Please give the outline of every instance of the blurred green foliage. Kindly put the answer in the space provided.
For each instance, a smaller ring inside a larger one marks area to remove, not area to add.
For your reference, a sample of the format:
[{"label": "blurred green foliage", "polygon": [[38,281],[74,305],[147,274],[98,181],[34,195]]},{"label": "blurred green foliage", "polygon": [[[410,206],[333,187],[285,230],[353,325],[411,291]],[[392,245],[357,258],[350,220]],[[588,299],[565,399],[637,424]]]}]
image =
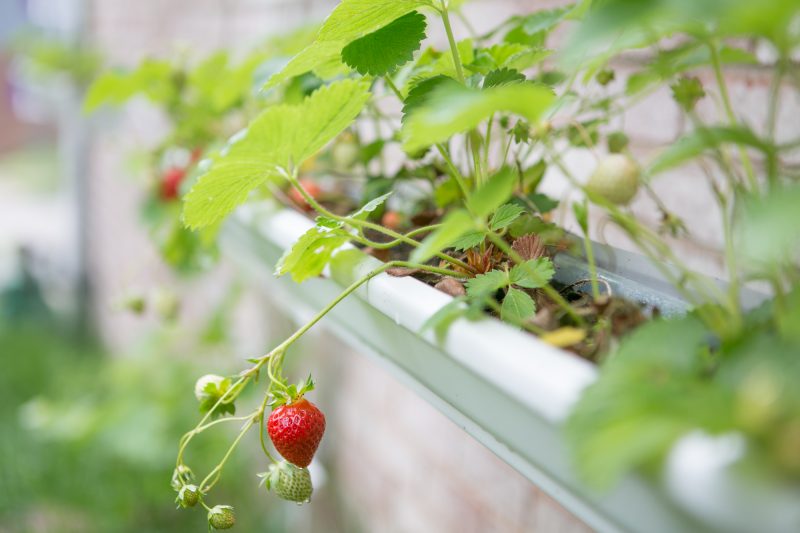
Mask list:
[{"label": "blurred green foliage", "polygon": [[[198,413],[191,390],[197,373],[191,361],[167,353],[159,339],[146,344],[142,354],[125,357],[107,357],[98,346],[77,344],[50,323],[0,324],[0,342],[5,364],[0,376],[0,527],[2,531],[116,532],[205,531],[206,514],[201,510],[178,511],[174,505],[175,494],[169,483],[174,465],[175,443]],[[266,496],[257,487],[249,453],[235,456],[215,498],[223,498],[249,510],[239,517],[242,530],[268,531]],[[221,430],[201,439],[191,455],[192,465],[207,466],[228,445],[229,433]]]},{"label": "blurred green foliage", "polygon": [[102,66],[102,57],[97,51],[87,46],[51,38],[37,32],[29,32],[18,35],[13,44],[12,49],[17,55],[27,58],[32,74],[42,77],[48,77],[54,75],[65,75],[78,84],[84,85],[88,83],[95,77]]},{"label": "blurred green foliage", "polygon": [[694,315],[669,320],[653,321],[630,335],[604,365],[601,379],[586,390],[567,425],[567,432],[573,445],[577,465],[585,480],[595,486],[607,488],[633,467],[648,467],[654,473],[677,439],[695,429],[714,434],[737,432],[749,436],[748,465],[757,465],[760,472],[790,478],[800,474],[800,396],[796,384],[800,379],[800,337],[800,290],[796,290],[784,301],[776,322],[773,317],[775,303],[771,302],[748,314],[746,325],[737,337],[722,342]]}]

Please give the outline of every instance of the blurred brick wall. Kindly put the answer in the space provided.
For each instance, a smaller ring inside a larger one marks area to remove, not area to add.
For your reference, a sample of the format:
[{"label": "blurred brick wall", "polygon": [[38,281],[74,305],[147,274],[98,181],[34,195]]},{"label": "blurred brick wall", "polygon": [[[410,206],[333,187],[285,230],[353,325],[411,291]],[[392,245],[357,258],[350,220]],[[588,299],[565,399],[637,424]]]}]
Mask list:
[{"label": "blurred brick wall", "polygon": [[31,141],[36,134],[52,133],[43,129],[20,121],[13,107],[13,95],[10,74],[12,63],[10,54],[0,49],[0,126],[0,155],[19,149],[27,142]]},{"label": "blurred brick wall", "polygon": [[[330,420],[335,442],[326,441],[325,452],[339,485],[337,492],[364,531],[399,532],[436,531],[498,531],[577,532],[589,529],[378,367],[327,339],[321,340],[329,357],[336,353],[336,366],[345,382]],[[115,64],[132,64],[145,55],[167,55],[183,48],[195,57],[220,46],[244,48],[270,33],[322,18],[334,2],[303,0],[94,0],[92,22],[95,42]],[[93,184],[95,247],[94,265],[104,328],[110,341],[120,344],[134,341],[146,323],[106,311],[109,301],[130,286],[144,286],[154,282],[173,283],[136,221],[139,216],[140,189],[125,163],[131,149],[150,145],[164,126],[145,106],[134,106],[112,131],[105,130],[95,141],[93,156]],[[673,244],[681,256],[697,269],[721,275],[720,228],[705,181],[697,169],[683,169],[665,175],[652,185],[694,230],[691,238]],[[655,147],[675,139],[684,127],[667,91],[661,91],[639,104],[638,112],[626,121],[634,152],[646,160],[655,155]],[[755,123],[763,120],[767,87],[765,74],[757,70],[741,70],[729,74],[734,107]],[[563,3],[495,0],[473,1],[468,8],[479,30],[491,26],[512,12],[523,12]],[[597,219],[593,237],[623,247],[632,248],[617,230]],[[780,131],[798,131],[798,102],[788,102],[781,115]],[[645,219],[657,224],[652,203],[642,194],[633,207]],[[586,153],[568,161],[581,176],[589,174],[594,158]],[[196,295],[189,309],[203,309],[209,284],[196,283],[189,286]],[[562,193],[564,184],[555,176],[548,176],[544,186],[553,193]],[[635,68],[630,64],[620,64],[620,75]],[[442,31],[433,27],[433,38],[443,40]],[[572,224],[567,209],[562,215],[565,224]],[[464,32],[457,20],[456,32]],[[714,105],[709,98],[701,106]]]}]

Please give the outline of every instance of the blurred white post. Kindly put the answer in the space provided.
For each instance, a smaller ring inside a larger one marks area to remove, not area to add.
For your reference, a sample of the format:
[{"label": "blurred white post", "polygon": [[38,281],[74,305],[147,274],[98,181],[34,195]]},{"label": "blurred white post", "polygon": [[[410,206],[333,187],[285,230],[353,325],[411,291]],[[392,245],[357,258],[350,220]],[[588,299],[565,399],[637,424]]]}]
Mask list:
[{"label": "blurred white post", "polygon": [[[92,297],[90,267],[91,241],[90,232],[91,195],[89,165],[89,133],[88,122],[82,111],[82,104],[86,88],[81,81],[66,77],[58,85],[57,90],[61,92],[56,111],[57,115],[59,162],[63,179],[69,190],[75,214],[73,222],[76,254],[74,285],[75,297],[75,323],[77,335],[85,336],[92,333]],[[86,45],[89,28],[89,0],[28,0],[28,11],[32,23],[65,42],[69,46],[79,49]]]}]

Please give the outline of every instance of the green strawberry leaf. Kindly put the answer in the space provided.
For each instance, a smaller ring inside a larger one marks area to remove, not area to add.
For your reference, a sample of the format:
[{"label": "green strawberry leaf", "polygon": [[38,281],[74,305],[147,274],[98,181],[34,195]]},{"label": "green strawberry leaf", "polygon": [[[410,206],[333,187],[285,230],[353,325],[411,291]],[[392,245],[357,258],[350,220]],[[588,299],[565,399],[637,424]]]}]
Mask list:
[{"label": "green strawberry leaf", "polygon": [[245,131],[233,138],[226,149],[213,160],[210,168],[200,178],[184,199],[183,217],[185,225],[192,229],[204,228],[220,221],[236,207],[247,200],[252,191],[270,179],[280,179],[281,171],[288,172],[290,164],[299,165],[344,130],[358,115],[369,97],[369,85],[364,81],[342,80],[316,91],[299,105],[282,105],[269,108],[258,116]]},{"label": "green strawberry leaf", "polygon": [[485,238],[485,233],[477,231],[479,232],[471,232],[464,235],[452,243],[452,248],[461,251],[473,248],[477,246],[483,242]]},{"label": "green strawberry leaf", "polygon": [[337,229],[343,227],[343,222],[329,217],[327,216],[321,215],[316,217],[315,224],[317,227],[331,229]]},{"label": "green strawberry leaf", "polygon": [[525,212],[525,209],[516,204],[510,203],[500,206],[494,213],[490,221],[490,229],[493,231],[497,231],[506,228]]},{"label": "green strawberry leaf", "polygon": [[466,286],[467,294],[471,297],[477,297],[491,295],[498,290],[506,287],[511,283],[507,272],[500,270],[493,270],[487,273],[479,275],[467,281]]},{"label": "green strawberry leaf", "polygon": [[340,59],[342,47],[346,44],[339,41],[315,41],[292,58],[286,66],[280,71],[272,75],[267,81],[262,90],[267,90],[285,81],[310,72],[317,72],[325,66],[335,61]]},{"label": "green strawberry leaf", "polygon": [[302,235],[288,251],[281,257],[276,266],[276,275],[280,276],[289,273],[294,281],[300,283],[310,278],[320,275],[331,259],[334,252],[350,240],[348,234],[342,230],[332,230],[315,226]]},{"label": "green strawberry leaf", "polygon": [[343,48],[341,54],[343,62],[358,72],[363,75],[383,76],[393,71],[398,67],[413,59],[413,53],[419,49],[427,27],[425,16],[413,10],[378,30],[352,42]]},{"label": "green strawberry leaf", "polygon": [[350,218],[360,220],[364,220],[373,212],[386,202],[386,200],[392,195],[391,191],[370,201],[350,216]]},{"label": "green strawberry leaf", "polygon": [[270,77],[263,89],[268,89],[298,75],[317,69],[321,66],[341,58],[343,48],[353,42],[386,26],[404,15],[423,7],[435,7],[432,0],[343,0],[336,7],[322,25],[315,41],[297,55],[280,71]]},{"label": "green strawberry leaf", "polygon": [[506,68],[500,68],[489,72],[485,77],[483,83],[483,88],[486,89],[492,87],[514,83],[519,83],[525,81],[526,79],[525,75],[514,69]]},{"label": "green strawberry leaf", "polygon": [[518,325],[535,315],[536,311],[536,306],[534,300],[526,292],[512,287],[508,291],[503,301],[501,308],[501,316],[502,320]]},{"label": "green strawberry leaf", "polygon": [[528,199],[536,208],[539,213],[544,214],[549,212],[558,207],[559,201],[541,193],[533,193],[528,195]]},{"label": "green strawberry leaf", "polygon": [[403,127],[404,149],[410,153],[446,140],[454,135],[474,128],[494,114],[507,112],[517,114],[533,122],[537,121],[543,112],[550,106],[554,99],[552,91],[546,87],[529,83],[519,83],[497,86],[482,90],[469,88],[459,85],[448,84],[436,88],[423,105],[415,109],[405,122]]},{"label": "green strawberry leaf", "polygon": [[555,273],[554,267],[552,261],[548,258],[538,258],[529,260],[512,268],[510,272],[510,280],[512,284],[526,288],[533,289],[542,287],[548,283]]},{"label": "green strawberry leaf", "polygon": [[438,75],[421,81],[412,87],[405,98],[402,113],[403,113],[401,121],[404,123],[412,112],[428,103],[428,101],[435,90],[444,85],[450,84],[458,86],[458,82],[451,78],[443,75]]}]

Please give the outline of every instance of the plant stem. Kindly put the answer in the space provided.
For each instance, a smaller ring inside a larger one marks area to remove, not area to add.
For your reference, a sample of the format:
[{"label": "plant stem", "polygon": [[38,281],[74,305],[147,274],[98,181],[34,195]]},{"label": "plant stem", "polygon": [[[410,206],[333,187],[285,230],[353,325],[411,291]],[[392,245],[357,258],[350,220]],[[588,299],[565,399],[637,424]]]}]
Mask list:
[{"label": "plant stem", "polygon": [[260,442],[262,449],[264,453],[273,464],[277,462],[269,451],[266,445],[264,435],[265,427],[265,423],[264,419],[266,410],[267,403],[269,398],[269,391],[264,396],[260,410],[259,417],[259,425],[260,429],[259,432]]},{"label": "plant stem", "polygon": [[592,245],[587,229],[584,233],[583,242],[589,268],[592,293],[594,299],[596,300],[600,298],[597,268]]},{"label": "plant stem", "polygon": [[[419,269],[439,274],[450,276],[458,276],[459,273],[436,267],[403,261],[390,261],[379,266],[355,281],[341,292],[337,297],[328,304],[309,321],[278,346],[270,353],[284,353],[286,349],[310,329],[342,301],[361,286],[373,278],[391,268],[400,267]],[[260,367],[264,361],[260,361],[251,371]],[[265,359],[269,358],[269,354],[263,358]]]},{"label": "plant stem", "polygon": [[392,261],[393,267],[401,267],[411,269],[417,269],[446,276],[465,278],[471,277],[468,274],[447,269],[445,269],[428,265],[403,261]]},{"label": "plant stem", "polygon": [[[241,377],[229,388],[225,392],[217,401],[211,409],[203,416],[194,429],[187,433],[182,437],[177,456],[176,467],[183,465],[183,455],[187,446],[193,437],[199,433],[198,428],[202,427],[208,420],[219,406],[221,406],[225,401],[233,399],[237,396],[252,377],[253,373],[249,372]],[[269,354],[261,358],[265,361],[269,358]],[[236,391],[236,395],[232,394]]]},{"label": "plant stem", "polygon": [[484,168],[490,169],[489,162],[489,148],[491,143],[492,133],[495,115],[493,113],[489,119],[487,124],[485,141],[484,146],[483,160]]},{"label": "plant stem", "polygon": [[451,173],[451,175],[456,181],[461,191],[465,200],[470,196],[464,179],[460,172],[453,162],[445,145],[439,143],[435,145],[445,161],[446,164]]},{"label": "plant stem", "polygon": [[[728,288],[731,311],[735,313],[737,325],[740,321],[740,303],[739,293],[740,289],[739,284],[737,262],[737,255],[734,244],[734,240],[732,228],[732,215],[725,212],[722,217],[723,225],[725,248],[726,260],[729,276],[728,282],[729,284]],[[725,206],[727,212],[727,202],[724,202]]]},{"label": "plant stem", "polygon": [[[211,489],[219,478],[219,476],[227,461],[244,436],[257,421],[257,417],[253,417],[249,423],[245,425],[227,451],[223,458],[202,481],[199,486],[201,492],[206,492]],[[207,486],[206,485],[212,477],[215,477],[214,481]]]},{"label": "plant stem", "polygon": [[[780,107],[781,86],[785,75],[787,59],[782,53],[777,62],[776,71],[772,77],[768,107],[767,125],[766,125],[768,137],[773,144],[776,142],[776,135],[777,117]],[[770,157],[767,179],[769,184],[773,189],[778,183],[778,171],[776,161],[778,155],[773,153]]]},{"label": "plant stem", "polygon": [[209,428],[225,422],[238,421],[244,421],[249,419],[253,416],[257,415],[257,412],[254,412],[247,415],[238,417],[233,417],[221,418],[204,425],[194,430],[195,433],[199,433]]},{"label": "plant stem", "polygon": [[[726,114],[730,125],[734,126],[738,123],[731,104],[727,87],[722,71],[719,55],[716,43],[711,39],[707,44],[710,52],[712,65]],[[743,145],[738,145],[739,154],[751,187],[754,192],[757,192],[759,188],[753,167],[746,149]]]},{"label": "plant stem", "polygon": [[[318,213],[356,228],[361,227],[371,229],[380,232],[404,243],[417,247],[420,243],[413,239],[377,224],[338,215],[329,211],[319,204],[299,183],[293,173],[285,172],[284,175],[292,185],[303,197],[310,206],[315,209]],[[471,266],[460,260],[440,252],[434,255],[439,258],[449,263],[471,272],[475,270]]]},{"label": "plant stem", "polygon": [[[441,0],[441,9],[440,11],[443,24],[446,32],[455,69],[457,78],[462,84],[466,83],[459,51],[452,29],[448,9],[445,0]],[[481,166],[479,148],[477,140],[478,136],[477,131],[473,130],[467,134],[467,139],[473,160],[473,164],[475,168],[475,178],[477,183],[481,183],[483,178],[483,174]]]},{"label": "plant stem", "polygon": [[448,9],[445,0],[441,0],[441,5],[442,7],[440,11],[442,20],[447,36],[456,72],[457,78],[461,83],[466,82],[457,45],[452,29]]},{"label": "plant stem", "polygon": [[767,131],[768,136],[774,143],[777,121],[777,114],[779,109],[780,91],[786,67],[786,60],[782,55],[778,60],[776,66],[776,70],[771,80],[770,97],[768,104]]},{"label": "plant stem", "polygon": [[383,76],[384,81],[400,101],[401,103],[404,102],[404,98],[400,90],[396,86],[388,75]]},{"label": "plant stem", "polygon": [[[371,247],[371,248],[380,250],[389,249],[404,242],[398,239],[386,242],[379,242],[373,241],[364,236],[363,232],[363,228],[358,228],[359,232],[359,238],[357,239],[360,244]],[[431,225],[417,228],[406,233],[404,237],[411,238],[422,233],[430,232],[439,228],[442,224],[433,224]]]}]

